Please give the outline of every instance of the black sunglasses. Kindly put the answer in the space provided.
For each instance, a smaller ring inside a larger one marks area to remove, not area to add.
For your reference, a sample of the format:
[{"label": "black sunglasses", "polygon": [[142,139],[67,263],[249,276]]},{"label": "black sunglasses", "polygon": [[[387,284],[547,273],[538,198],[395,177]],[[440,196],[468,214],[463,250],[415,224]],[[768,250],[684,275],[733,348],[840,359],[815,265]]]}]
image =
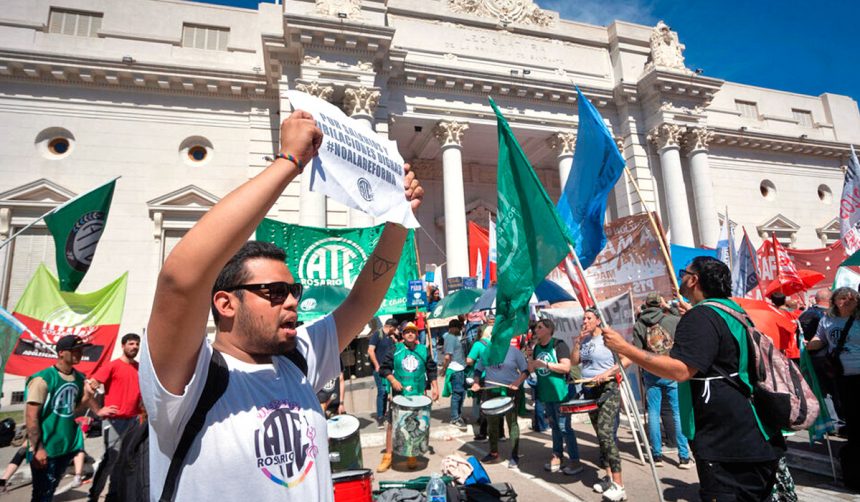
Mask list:
[{"label": "black sunglasses", "polygon": [[696,275],[696,273],[688,271],[689,270],[683,269],[679,269],[678,272],[677,276],[678,280],[680,280],[686,275]]},{"label": "black sunglasses", "polygon": [[271,283],[251,284],[238,285],[223,289],[227,292],[231,292],[240,289],[255,292],[260,292],[274,305],[281,304],[285,302],[290,294],[298,301],[300,300],[303,292],[303,285],[300,283],[291,283],[280,281]]}]

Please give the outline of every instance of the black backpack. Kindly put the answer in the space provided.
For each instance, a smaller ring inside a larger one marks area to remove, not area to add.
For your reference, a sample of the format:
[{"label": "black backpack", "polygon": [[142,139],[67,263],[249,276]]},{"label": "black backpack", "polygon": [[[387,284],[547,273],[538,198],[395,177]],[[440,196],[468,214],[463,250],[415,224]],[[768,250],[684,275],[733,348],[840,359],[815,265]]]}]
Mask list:
[{"label": "black backpack", "polygon": [[[226,390],[229,379],[229,371],[221,353],[214,349],[212,356],[202,394],[183,432],[172,457],[163,489],[159,501],[168,502],[173,500],[186,456],[194,440],[204,426],[207,413]],[[119,456],[111,475],[111,482],[116,484],[118,500],[133,502],[148,502],[150,493],[149,472],[149,433],[148,420],[132,426],[124,435]]]}]

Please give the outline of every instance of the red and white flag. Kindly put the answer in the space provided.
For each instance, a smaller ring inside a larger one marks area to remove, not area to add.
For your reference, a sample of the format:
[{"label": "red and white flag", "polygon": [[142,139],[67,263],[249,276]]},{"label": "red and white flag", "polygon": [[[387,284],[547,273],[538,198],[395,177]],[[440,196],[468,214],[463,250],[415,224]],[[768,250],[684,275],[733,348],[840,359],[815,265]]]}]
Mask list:
[{"label": "red and white flag", "polygon": [[860,163],[852,144],[847,169],[845,174],[840,206],[841,238],[848,256],[860,249]]}]

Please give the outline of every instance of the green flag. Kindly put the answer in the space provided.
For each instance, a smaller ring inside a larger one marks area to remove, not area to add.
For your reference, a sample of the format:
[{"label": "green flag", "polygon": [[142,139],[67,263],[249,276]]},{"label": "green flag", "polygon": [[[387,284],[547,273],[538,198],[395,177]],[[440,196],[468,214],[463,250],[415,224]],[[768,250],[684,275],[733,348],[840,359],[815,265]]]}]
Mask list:
[{"label": "green flag", "polygon": [[[332,287],[336,290],[350,290],[381,236],[384,225],[365,228],[320,228],[295,225],[264,219],[256,229],[256,239],[273,243],[286,251],[287,257],[286,263],[292,273],[306,287],[306,292],[298,306],[299,319],[303,321],[320,317],[329,313],[333,305],[321,301],[323,296],[337,296],[336,291],[322,291],[323,287]],[[402,313],[415,310],[408,305],[409,281],[420,279],[414,242],[414,229],[409,231],[394,278],[376,315]]]},{"label": "green flag", "polygon": [[498,275],[496,305],[496,319],[487,364],[500,364],[504,359],[512,337],[526,332],[528,327],[528,304],[536,286],[560,263],[569,252],[568,237],[554,206],[546,193],[504,118],[492,99],[490,103],[497,116],[499,144],[498,169],[498,206],[497,237]]},{"label": "green flag", "polygon": [[45,221],[55,241],[56,263],[61,291],[74,292],[84,277],[90,266],[107,219],[116,180],[112,181],[89,192],[70,200],[47,215]]}]

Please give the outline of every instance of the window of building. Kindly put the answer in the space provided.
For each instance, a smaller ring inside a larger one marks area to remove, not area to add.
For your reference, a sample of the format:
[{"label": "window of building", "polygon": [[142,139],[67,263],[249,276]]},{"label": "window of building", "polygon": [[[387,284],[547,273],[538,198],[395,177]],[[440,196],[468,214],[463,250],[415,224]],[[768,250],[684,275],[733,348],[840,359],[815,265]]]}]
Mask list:
[{"label": "window of building", "polygon": [[736,100],[735,102],[737,110],[740,112],[742,117],[747,118],[758,120],[759,119],[759,115],[756,103],[747,101]]},{"label": "window of building", "polygon": [[86,37],[96,37],[101,27],[103,14],[99,13],[52,8],[49,15],[48,32],[68,35]]},{"label": "window of building", "polygon": [[23,391],[13,391],[11,395],[11,403],[12,405],[25,403],[24,402],[24,398],[25,392]]},{"label": "window of building", "polygon": [[792,114],[794,119],[798,122],[801,127],[805,127],[810,128],[814,126],[811,112],[806,110],[792,109]]},{"label": "window of building", "polygon": [[213,50],[226,51],[229,33],[229,29],[209,26],[185,24],[183,25],[182,46],[185,47],[209,50]]},{"label": "window of building", "polygon": [[762,196],[766,200],[771,201],[775,200],[777,195],[777,191],[775,185],[771,180],[765,179],[760,184],[760,192]]}]

